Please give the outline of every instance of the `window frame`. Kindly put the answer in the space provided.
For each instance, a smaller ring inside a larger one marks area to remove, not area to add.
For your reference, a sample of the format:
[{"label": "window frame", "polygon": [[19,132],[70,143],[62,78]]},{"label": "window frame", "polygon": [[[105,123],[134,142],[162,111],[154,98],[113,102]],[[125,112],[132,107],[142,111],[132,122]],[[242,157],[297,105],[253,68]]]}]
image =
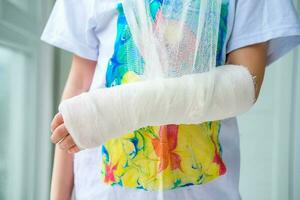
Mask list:
[{"label": "window frame", "polygon": [[26,159],[25,163],[20,162],[22,165],[22,173],[19,172],[18,178],[21,182],[18,186],[14,186],[15,193],[19,193],[23,199],[49,199],[50,183],[51,177],[53,148],[49,140],[50,134],[49,124],[52,118],[53,113],[54,91],[53,84],[54,86],[54,49],[44,44],[40,40],[40,35],[53,5],[53,0],[45,0],[41,1],[35,0],[30,0],[29,10],[22,9],[7,0],[0,0],[0,45],[18,52],[20,52],[26,56],[28,69],[26,71],[27,85],[25,86],[27,94],[24,100],[25,109],[26,116],[23,116],[29,124],[17,139],[21,140],[21,152],[26,152],[18,156],[23,160]]}]

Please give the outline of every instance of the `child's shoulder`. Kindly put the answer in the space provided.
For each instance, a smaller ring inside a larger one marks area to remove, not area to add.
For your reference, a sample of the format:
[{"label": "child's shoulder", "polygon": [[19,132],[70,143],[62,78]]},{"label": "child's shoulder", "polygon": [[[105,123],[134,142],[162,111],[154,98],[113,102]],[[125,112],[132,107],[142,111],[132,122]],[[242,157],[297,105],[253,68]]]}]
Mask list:
[{"label": "child's shoulder", "polygon": [[[56,0],[54,10],[56,9],[61,10],[60,13],[64,13],[69,16],[74,16],[74,18],[79,19],[79,18],[83,19],[87,19],[87,17],[91,16],[94,14],[96,1],[94,0]],[[102,0],[96,0],[99,1],[104,1]]]},{"label": "child's shoulder", "polygon": [[[73,8],[80,7],[82,9],[90,8],[95,5],[96,1],[94,0],[56,0],[56,4],[63,4],[63,5],[68,7],[72,9]],[[101,1],[106,1],[104,0],[98,0]]]}]

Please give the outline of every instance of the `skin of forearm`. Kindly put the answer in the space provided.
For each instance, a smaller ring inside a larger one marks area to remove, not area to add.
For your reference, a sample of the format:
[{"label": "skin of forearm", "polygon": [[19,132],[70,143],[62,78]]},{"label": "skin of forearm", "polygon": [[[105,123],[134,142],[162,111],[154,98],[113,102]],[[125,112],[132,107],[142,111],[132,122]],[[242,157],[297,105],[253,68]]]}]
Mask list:
[{"label": "skin of forearm", "polygon": [[[70,154],[64,150],[62,150],[56,143],[55,150],[53,167],[50,198],[52,200],[70,200],[74,183],[73,166],[73,158],[74,154]],[[62,96],[61,100],[67,99],[80,94],[88,90],[90,86],[96,63],[93,61],[89,61],[74,55],[71,68]]]},{"label": "skin of forearm", "polygon": [[249,70],[252,75],[257,77],[256,78],[256,86],[255,90],[256,94],[256,99],[258,98],[263,81],[264,77],[266,62],[266,58],[267,58],[266,54],[267,52],[268,44],[267,42],[263,42],[263,43],[256,44],[241,48],[238,49],[228,54],[227,59],[227,64],[233,64],[246,66]]}]

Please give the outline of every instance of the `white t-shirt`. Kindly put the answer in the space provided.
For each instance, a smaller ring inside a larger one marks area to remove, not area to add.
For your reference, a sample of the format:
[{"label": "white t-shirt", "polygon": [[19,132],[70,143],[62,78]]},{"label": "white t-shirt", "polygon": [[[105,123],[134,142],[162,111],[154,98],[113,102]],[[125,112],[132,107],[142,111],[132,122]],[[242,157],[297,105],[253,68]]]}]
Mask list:
[{"label": "white t-shirt", "polygon": [[[231,118],[217,122],[205,123],[201,125],[188,127],[181,126],[176,136],[170,135],[168,142],[173,144],[169,151],[168,158],[160,157],[158,153],[159,148],[153,144],[160,138],[149,139],[143,131],[150,131],[143,130],[132,133],[121,139],[114,139],[96,148],[82,151],[74,155],[74,194],[76,200],[113,200],[120,199],[124,200],[137,199],[150,200],[157,199],[172,200],[176,199],[185,200],[240,200],[239,187],[240,153],[239,144],[239,134],[236,118]],[[111,87],[113,82],[118,82],[123,69],[120,63],[122,56],[122,40],[128,28],[120,0],[57,0],[41,38],[42,40],[87,59],[98,61],[92,84],[90,90],[102,87]],[[273,0],[223,0],[220,27],[217,61],[218,65],[225,64],[226,54],[238,48],[257,43],[269,41],[267,63],[268,65],[276,60],[300,43],[300,29],[299,20],[291,1]],[[180,132],[191,133],[192,140],[188,140],[181,137]],[[161,171],[162,175],[158,175],[157,166]],[[155,4],[162,0],[153,0]],[[162,182],[162,177],[164,185],[156,185]]]}]

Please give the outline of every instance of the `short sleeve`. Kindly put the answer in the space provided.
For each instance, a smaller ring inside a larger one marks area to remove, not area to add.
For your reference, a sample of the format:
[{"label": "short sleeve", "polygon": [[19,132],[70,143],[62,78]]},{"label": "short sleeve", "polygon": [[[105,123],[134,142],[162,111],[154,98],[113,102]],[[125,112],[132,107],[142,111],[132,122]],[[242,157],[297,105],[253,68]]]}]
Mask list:
[{"label": "short sleeve", "polygon": [[94,31],[96,25],[93,14],[93,0],[57,0],[54,6],[47,23],[41,36],[41,40],[59,48],[69,51],[75,54],[84,58],[97,61],[98,56],[98,51],[99,42],[96,35]]},{"label": "short sleeve", "polygon": [[253,44],[268,41],[267,65],[269,65],[295,47],[300,43],[300,28],[298,15],[291,0],[236,0],[234,18],[232,31],[227,44],[227,53],[239,48]]}]

